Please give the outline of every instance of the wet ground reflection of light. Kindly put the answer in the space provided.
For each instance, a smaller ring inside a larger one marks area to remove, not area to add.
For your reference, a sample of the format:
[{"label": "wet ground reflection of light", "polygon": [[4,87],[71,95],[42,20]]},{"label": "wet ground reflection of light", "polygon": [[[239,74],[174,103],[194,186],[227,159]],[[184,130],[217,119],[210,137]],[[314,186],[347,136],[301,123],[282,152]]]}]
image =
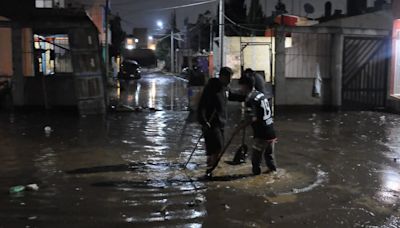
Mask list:
[{"label": "wet ground reflection of light", "polygon": [[148,107],[154,108],[155,107],[156,93],[156,80],[154,79],[153,78],[150,82],[149,96],[148,96],[149,98]]},{"label": "wet ground reflection of light", "polygon": [[138,82],[136,86],[135,97],[135,105],[138,106],[139,106],[139,97],[141,88],[141,84],[139,83]]},{"label": "wet ground reflection of light", "polygon": [[119,86],[121,86],[119,81],[117,81],[117,92],[116,93],[117,97],[115,98],[120,99],[121,97],[121,87]]},{"label": "wet ground reflection of light", "polygon": [[388,169],[382,171],[381,176],[381,185],[382,185],[377,194],[377,198],[381,201],[385,203],[391,204],[395,203],[399,199],[395,196],[400,193],[400,175],[396,170],[388,168]]}]

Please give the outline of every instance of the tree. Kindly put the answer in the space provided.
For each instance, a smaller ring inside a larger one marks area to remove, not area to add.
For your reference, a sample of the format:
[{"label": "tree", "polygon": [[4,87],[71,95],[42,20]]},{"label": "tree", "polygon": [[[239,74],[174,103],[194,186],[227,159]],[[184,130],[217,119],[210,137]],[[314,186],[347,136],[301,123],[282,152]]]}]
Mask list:
[{"label": "tree", "polygon": [[280,1],[282,0],[278,0],[278,1],[275,7],[276,11],[275,14],[278,15],[288,13],[287,9],[286,11],[286,6],[285,4]]},{"label": "tree", "polygon": [[[170,22],[171,28],[167,29],[164,34],[165,36],[158,40],[155,53],[157,58],[157,59],[165,61],[166,65],[166,68],[169,69],[170,67],[170,63],[169,65],[171,58],[171,39],[170,35],[171,33],[171,29],[173,29],[175,35],[180,32],[176,27],[176,15],[175,10],[171,15]],[[174,40],[174,47],[175,49],[179,48],[179,43],[175,38]]]},{"label": "tree", "polygon": [[122,30],[121,23],[121,19],[119,15],[117,15],[110,20],[111,40],[111,44],[109,48],[110,57],[111,56],[117,56],[121,54],[121,50],[126,37],[126,33]]},{"label": "tree", "polygon": [[252,31],[253,36],[254,35],[259,35],[263,33],[261,30],[265,29],[266,23],[266,19],[261,6],[259,2],[259,0],[251,0],[251,3],[248,15],[247,14],[247,19],[248,25],[256,29]]},{"label": "tree", "polygon": [[166,65],[167,66],[165,67],[169,69],[170,55],[170,40],[167,38],[163,38],[157,42],[156,50],[155,52],[157,59],[164,61],[165,61]]},{"label": "tree", "polygon": [[[245,2],[245,0],[231,0],[225,3],[225,14],[226,16],[237,24],[246,24],[247,20],[247,8]],[[243,31],[239,28],[231,23],[229,20],[225,19],[225,35],[229,36],[242,35],[244,31]],[[217,25],[217,29],[218,31],[218,27]]]},{"label": "tree", "polygon": [[210,50],[210,39],[212,35],[210,31],[210,26],[212,26],[212,19],[211,12],[207,10],[207,11],[199,15],[195,24],[188,24],[187,29],[187,33],[189,45],[189,49],[190,48],[195,51]]},{"label": "tree", "polygon": [[264,24],[265,20],[265,17],[261,6],[259,2],[259,0],[251,0],[251,3],[247,19],[248,24],[252,24],[257,25]]}]

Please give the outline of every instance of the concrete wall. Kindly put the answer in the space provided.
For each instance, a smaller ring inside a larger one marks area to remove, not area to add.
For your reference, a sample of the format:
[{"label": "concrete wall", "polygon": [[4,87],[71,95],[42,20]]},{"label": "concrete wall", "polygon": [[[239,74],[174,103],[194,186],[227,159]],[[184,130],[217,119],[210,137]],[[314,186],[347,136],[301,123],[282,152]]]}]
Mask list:
[{"label": "concrete wall", "polygon": [[387,109],[392,112],[399,113],[400,115],[400,98],[389,97],[387,101]]},{"label": "concrete wall", "polygon": [[[294,37],[292,47],[287,45],[287,40],[286,33],[279,30],[284,28],[278,28],[276,40],[276,63],[275,61],[276,69],[275,79],[276,87],[276,97],[275,104],[279,106],[331,106],[333,102],[332,99],[332,83],[331,74],[339,75],[338,72],[332,72],[331,68],[333,58],[330,52],[321,52],[317,49],[323,48],[333,50],[332,44],[333,39],[329,38],[330,34],[326,31],[320,31],[317,29],[314,31],[297,31],[296,35],[321,33],[305,43],[303,42],[298,43]],[[319,68],[324,69],[321,73],[323,78],[320,97],[312,97],[313,84],[317,74],[316,67],[317,63],[324,64]],[[316,44],[321,44],[314,47],[308,47],[309,42]],[[298,59],[295,61],[290,61],[294,58]],[[293,35],[296,31],[291,31]],[[310,67],[311,65],[315,68]]]},{"label": "concrete wall", "polygon": [[11,77],[13,73],[12,64],[12,35],[11,28],[0,28],[0,76],[7,76]]},{"label": "concrete wall", "polygon": [[[266,37],[225,37],[224,46],[224,65],[228,66],[232,68],[234,72],[233,78],[236,79],[240,78],[241,71],[240,70],[242,60],[245,68],[243,69],[250,68],[257,71],[265,71],[266,81],[271,81],[271,61],[272,63],[271,55],[274,51],[274,38]],[[219,59],[218,48],[214,48],[214,62],[217,67]],[[243,57],[242,59],[240,51],[241,47],[241,43],[243,44],[247,42],[250,44],[245,48],[243,50]],[[274,64],[272,64],[272,68],[274,67]],[[273,73],[274,69],[272,69]]]},{"label": "concrete wall", "polygon": [[309,105],[322,106],[331,104],[331,79],[324,79],[322,83],[321,93],[321,97],[313,97],[312,94],[314,79],[310,78],[286,78],[286,89],[284,94],[283,94],[285,102],[284,103],[280,102],[276,105],[287,105],[300,106]]}]

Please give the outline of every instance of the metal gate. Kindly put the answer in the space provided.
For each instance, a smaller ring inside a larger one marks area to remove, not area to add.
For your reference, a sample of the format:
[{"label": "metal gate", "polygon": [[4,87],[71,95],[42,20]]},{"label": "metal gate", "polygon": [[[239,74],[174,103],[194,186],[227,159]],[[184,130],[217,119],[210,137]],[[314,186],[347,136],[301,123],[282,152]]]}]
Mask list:
[{"label": "metal gate", "polygon": [[383,37],[376,38],[354,37],[346,37],[344,41],[343,72],[342,103],[343,108],[348,109],[361,109],[366,110],[385,108],[387,87],[388,63],[388,39]]}]

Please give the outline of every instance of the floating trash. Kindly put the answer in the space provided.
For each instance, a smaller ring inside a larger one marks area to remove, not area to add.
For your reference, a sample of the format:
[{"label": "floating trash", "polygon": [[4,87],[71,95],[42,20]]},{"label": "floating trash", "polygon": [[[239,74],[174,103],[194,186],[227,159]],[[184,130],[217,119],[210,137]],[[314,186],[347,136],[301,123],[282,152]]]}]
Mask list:
[{"label": "floating trash", "polygon": [[21,185],[16,185],[18,186],[14,186],[9,189],[9,193],[12,194],[23,192],[25,190],[25,186]]}]

